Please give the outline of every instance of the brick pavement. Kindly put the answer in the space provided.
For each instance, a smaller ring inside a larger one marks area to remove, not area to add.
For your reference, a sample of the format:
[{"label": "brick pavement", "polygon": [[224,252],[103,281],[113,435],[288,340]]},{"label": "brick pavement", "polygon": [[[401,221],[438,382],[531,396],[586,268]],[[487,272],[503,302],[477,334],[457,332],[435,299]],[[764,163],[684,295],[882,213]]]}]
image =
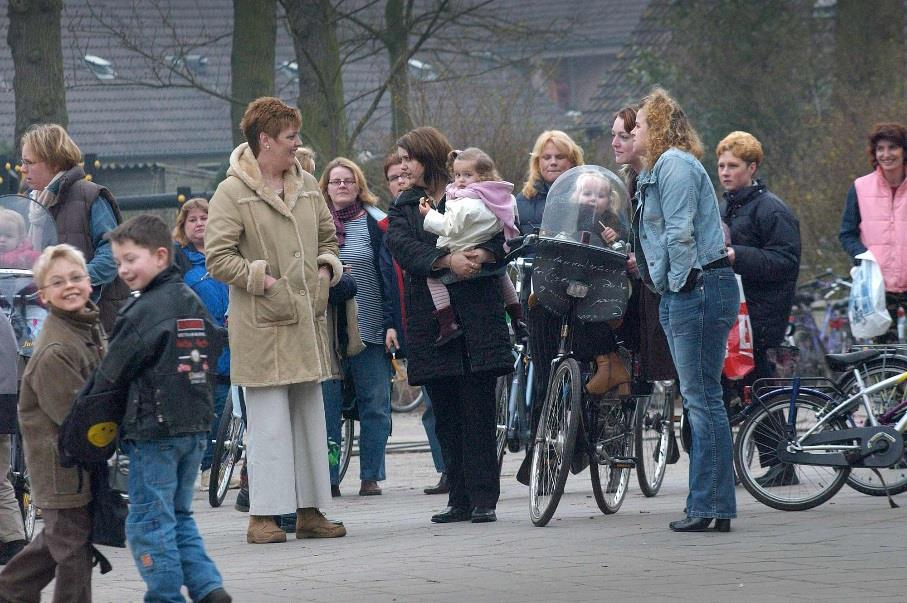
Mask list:
[{"label": "brick pavement", "polygon": [[[903,568],[907,552],[907,510],[889,509],[885,500],[843,489],[831,502],[809,512],[789,513],[768,509],[738,487],[739,518],[732,523],[732,533],[674,534],[667,529],[668,521],[680,518],[686,492],[685,454],[680,464],[669,467],[662,493],[649,500],[640,494],[633,475],[629,496],[617,515],[602,516],[592,499],[587,472],[571,477],[555,517],[545,529],[530,525],[526,490],[513,479],[521,455],[506,455],[497,523],[436,525],[429,522],[430,515],[445,506],[446,496],[425,496],[420,489],[436,479],[427,451],[389,454],[382,497],[358,498],[357,463],[355,457],[343,486],[344,494],[327,513],[344,521],[350,534],[342,539],[297,541],[291,536],[286,544],[254,546],[245,544],[246,515],[233,510],[234,490],[220,509],[211,509],[200,492],[195,499],[196,516],[209,551],[224,575],[226,586],[237,602],[313,601],[317,602],[428,601],[452,602],[601,601],[796,601],[907,600],[907,577]],[[95,602],[140,602],[144,587],[125,550],[106,549],[115,568],[111,574],[93,576]],[[424,439],[417,414],[395,415],[395,442]],[[907,506],[907,495],[899,495],[896,502]]]}]

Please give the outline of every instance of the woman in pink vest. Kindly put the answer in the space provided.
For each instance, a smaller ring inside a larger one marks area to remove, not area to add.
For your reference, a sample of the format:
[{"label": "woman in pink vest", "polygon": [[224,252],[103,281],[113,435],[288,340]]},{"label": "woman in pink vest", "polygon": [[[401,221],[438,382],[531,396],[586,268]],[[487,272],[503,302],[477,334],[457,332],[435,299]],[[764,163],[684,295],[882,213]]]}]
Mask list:
[{"label": "woman in pink vest", "polygon": [[[892,317],[896,317],[899,305],[907,308],[907,183],[905,177],[907,162],[907,127],[898,123],[882,123],[876,125],[869,137],[868,152],[874,171],[855,180],[847,195],[839,239],[845,251],[853,257],[869,249],[879,263],[885,283],[887,305]],[[881,343],[897,342],[896,321],[892,321],[892,329],[877,340]]]}]

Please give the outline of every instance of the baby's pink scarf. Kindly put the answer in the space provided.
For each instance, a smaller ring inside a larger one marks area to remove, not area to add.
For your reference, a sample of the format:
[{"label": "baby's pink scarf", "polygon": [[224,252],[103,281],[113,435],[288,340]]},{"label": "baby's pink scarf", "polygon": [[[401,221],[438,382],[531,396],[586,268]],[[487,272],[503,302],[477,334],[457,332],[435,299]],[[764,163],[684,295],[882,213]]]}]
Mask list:
[{"label": "baby's pink scarf", "polygon": [[505,181],[483,181],[471,184],[463,188],[458,188],[452,183],[446,187],[446,199],[474,198],[483,201],[487,208],[503,223],[505,239],[509,240],[519,236],[519,231],[515,225],[515,218],[512,194],[513,184]]}]

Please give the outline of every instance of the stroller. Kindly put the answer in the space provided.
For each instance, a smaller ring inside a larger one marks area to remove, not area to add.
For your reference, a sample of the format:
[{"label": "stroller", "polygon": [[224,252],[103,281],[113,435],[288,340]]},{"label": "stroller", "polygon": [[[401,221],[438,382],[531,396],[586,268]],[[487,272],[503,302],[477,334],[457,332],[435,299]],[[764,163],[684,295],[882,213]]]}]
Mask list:
[{"label": "stroller", "polygon": [[[41,205],[22,195],[2,195],[0,199],[0,307],[13,329],[18,351],[17,373],[20,378],[28,360],[32,355],[35,343],[48,312],[40,300],[37,287],[33,279],[32,266],[44,248],[57,243],[57,232],[53,219]],[[9,475],[22,516],[27,541],[34,534],[38,511],[31,496],[28,471],[25,465],[24,454],[18,426],[14,425],[12,436],[11,459]]]}]

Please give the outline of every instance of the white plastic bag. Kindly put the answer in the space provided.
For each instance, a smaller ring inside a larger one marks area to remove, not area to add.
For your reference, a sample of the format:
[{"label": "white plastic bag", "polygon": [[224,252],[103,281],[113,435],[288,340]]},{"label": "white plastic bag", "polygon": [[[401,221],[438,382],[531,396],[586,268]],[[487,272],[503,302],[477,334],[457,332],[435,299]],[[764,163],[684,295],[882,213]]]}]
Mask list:
[{"label": "white plastic bag", "polygon": [[885,290],[883,277],[878,263],[871,252],[867,250],[855,257],[861,260],[861,264],[852,268],[851,273],[853,284],[848,306],[848,316],[852,333],[855,338],[872,338],[884,334],[890,327],[892,320],[885,303]]}]

